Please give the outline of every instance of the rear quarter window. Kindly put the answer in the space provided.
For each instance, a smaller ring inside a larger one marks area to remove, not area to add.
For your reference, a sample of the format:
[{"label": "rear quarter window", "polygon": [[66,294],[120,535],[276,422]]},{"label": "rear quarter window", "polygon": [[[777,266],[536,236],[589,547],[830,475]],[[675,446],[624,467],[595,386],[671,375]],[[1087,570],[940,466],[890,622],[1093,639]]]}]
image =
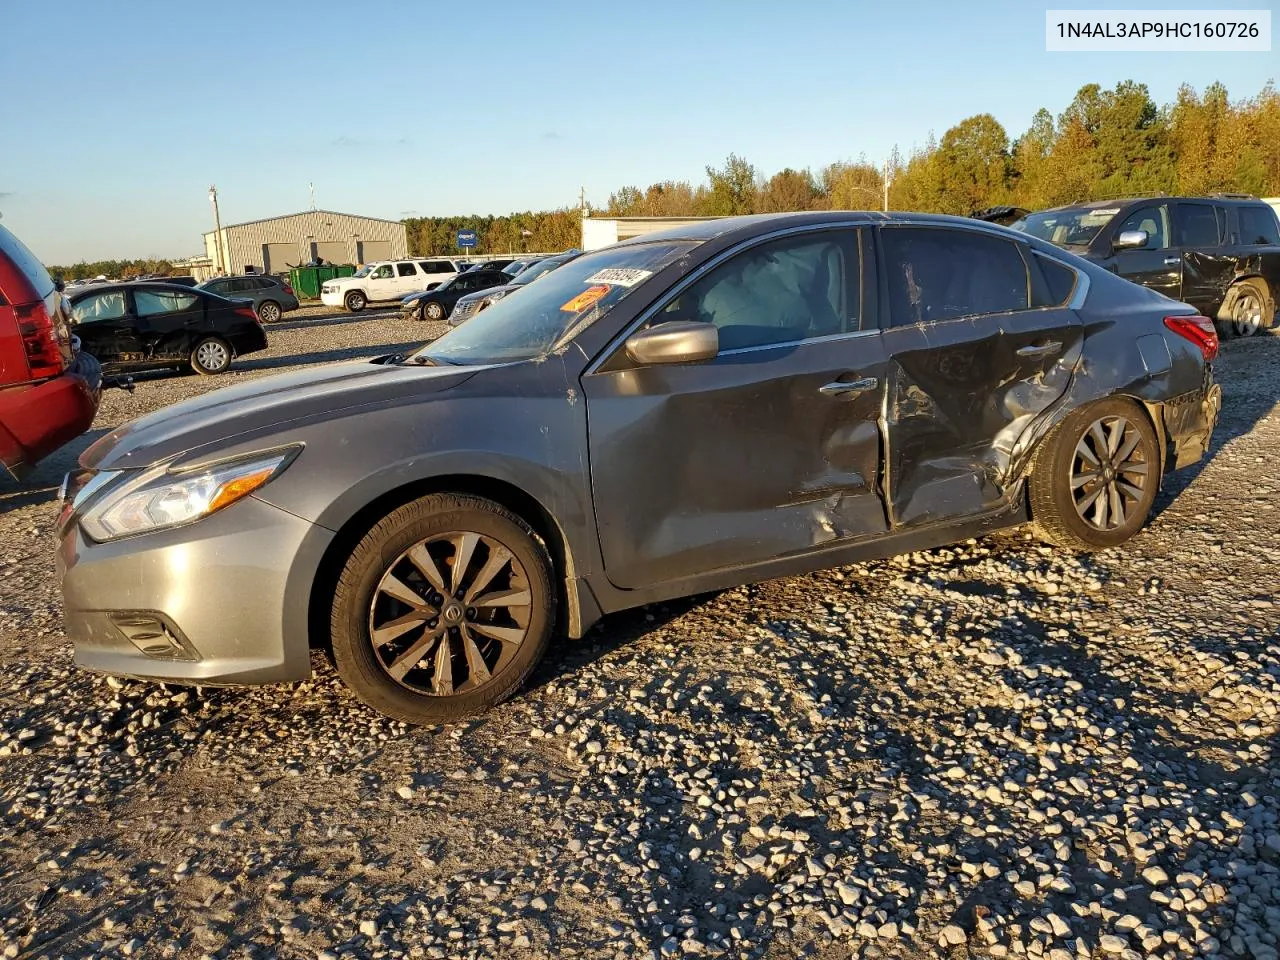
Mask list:
[{"label": "rear quarter window", "polygon": [[1239,208],[1240,232],[1240,243],[1245,244],[1280,244],[1280,223],[1275,212],[1268,206],[1250,206]]},{"label": "rear quarter window", "polygon": [[[34,299],[45,299],[54,288],[54,283],[44,266],[26,246],[10,231],[0,224],[0,255],[10,260],[31,286],[35,294]],[[27,291],[16,291],[6,291],[8,299],[15,303],[26,302]]]},{"label": "rear quarter window", "polygon": [[1033,256],[1044,280],[1043,290],[1039,284],[1033,284],[1032,297],[1032,307],[1052,307],[1063,306],[1069,302],[1078,280],[1075,271],[1052,259],[1037,253]]}]

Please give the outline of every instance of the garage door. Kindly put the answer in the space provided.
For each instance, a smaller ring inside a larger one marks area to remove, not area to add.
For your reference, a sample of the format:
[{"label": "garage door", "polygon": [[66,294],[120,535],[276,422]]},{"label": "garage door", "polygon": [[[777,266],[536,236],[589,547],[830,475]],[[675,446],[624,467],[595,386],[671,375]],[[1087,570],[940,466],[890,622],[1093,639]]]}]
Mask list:
[{"label": "garage door", "polygon": [[264,272],[273,274],[288,272],[291,266],[297,266],[301,255],[301,245],[294,243],[268,243],[263,245]]},{"label": "garage door", "polygon": [[342,265],[350,262],[350,255],[347,244],[343,241],[317,241],[314,245],[318,257],[328,264]]},{"label": "garage door", "polygon": [[360,242],[360,263],[366,263],[382,260],[391,259],[391,243],[387,240],[367,240]]}]

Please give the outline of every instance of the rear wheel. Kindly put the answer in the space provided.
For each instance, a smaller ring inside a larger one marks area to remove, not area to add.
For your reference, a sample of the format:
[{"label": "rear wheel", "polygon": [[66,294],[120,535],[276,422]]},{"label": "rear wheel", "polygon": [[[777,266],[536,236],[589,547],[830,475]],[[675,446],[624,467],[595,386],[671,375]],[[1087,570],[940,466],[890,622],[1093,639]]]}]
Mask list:
[{"label": "rear wheel", "polygon": [[218,337],[209,337],[197,342],[190,355],[190,366],[196,372],[203,375],[217,375],[225,372],[231,365],[232,353],[230,345],[224,340]]},{"label": "rear wheel", "polygon": [[279,320],[282,314],[281,307],[274,301],[266,300],[258,305],[258,317],[264,323],[271,323]]},{"label": "rear wheel", "polygon": [[1237,337],[1247,337],[1253,335],[1263,328],[1271,325],[1271,318],[1268,314],[1269,310],[1274,310],[1266,284],[1259,279],[1246,279],[1236,285],[1236,294],[1230,313],[1230,325],[1232,334]]},{"label": "rear wheel", "polygon": [[347,293],[344,299],[344,303],[347,310],[353,312],[358,312],[364,309],[367,303],[364,293],[358,290],[354,290]]},{"label": "rear wheel", "polygon": [[1160,464],[1157,435],[1144,410],[1134,402],[1123,398],[1110,398],[1075,411],[1042,440],[1032,467],[1028,490],[1032,519],[1040,536],[1067,549],[1090,551],[1118,545],[1129,539],[1144,525],[1156,496]]},{"label": "rear wheel", "polygon": [[443,320],[445,316],[445,310],[441,304],[433,301],[429,303],[423,308],[425,319],[437,322]]},{"label": "rear wheel", "polygon": [[432,495],[394,510],[367,533],[352,552],[339,578],[331,613],[332,652],[341,678],[364,703],[383,713],[410,723],[431,723],[454,719],[487,709],[515,692],[544,655],[555,621],[555,594],[548,555],[527,524],[496,503],[471,496]]}]

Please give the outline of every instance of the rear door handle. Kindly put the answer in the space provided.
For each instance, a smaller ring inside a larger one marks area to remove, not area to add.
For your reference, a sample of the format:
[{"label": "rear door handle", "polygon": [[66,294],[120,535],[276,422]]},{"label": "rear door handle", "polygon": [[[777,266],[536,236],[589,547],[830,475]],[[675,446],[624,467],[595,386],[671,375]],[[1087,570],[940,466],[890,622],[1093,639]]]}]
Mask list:
[{"label": "rear door handle", "polygon": [[1051,341],[1046,343],[1029,345],[1020,348],[1016,350],[1016,354],[1021,357],[1032,358],[1037,358],[1051,356],[1061,351],[1062,347],[1062,343],[1057,341]]},{"label": "rear door handle", "polygon": [[876,389],[879,381],[875,378],[864,378],[850,381],[835,381],[824,385],[819,388],[819,392],[826,396],[832,397],[847,396],[852,397]]},{"label": "rear door handle", "polygon": [[1178,265],[1180,262],[1180,258],[1174,257],[1169,258],[1164,258],[1164,265]]}]

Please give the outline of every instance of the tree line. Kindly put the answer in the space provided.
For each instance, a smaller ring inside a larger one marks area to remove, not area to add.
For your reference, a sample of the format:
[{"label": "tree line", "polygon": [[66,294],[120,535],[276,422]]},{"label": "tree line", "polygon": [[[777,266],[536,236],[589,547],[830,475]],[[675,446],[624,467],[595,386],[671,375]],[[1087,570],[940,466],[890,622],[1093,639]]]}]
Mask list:
[{"label": "tree line", "polygon": [[[1162,192],[1182,196],[1234,191],[1262,196],[1280,195],[1280,94],[1270,82],[1255,96],[1232,101],[1222,83],[1211,84],[1202,93],[1183,85],[1172,104],[1156,105],[1145,85],[1125,80],[1109,90],[1093,83],[1082,87],[1062,113],[1038,110],[1028,129],[1015,138],[988,112],[966,118],[904,157],[895,149],[884,165],[858,161],[832,163],[815,170],[786,168],[767,177],[744,158],[731,153],[721,166],[707,166],[705,182],[665,180],[644,187],[622,186],[589,213],[607,216],[711,216],[821,209],[881,209],[888,175],[888,208],[965,215],[999,204],[1037,209],[1086,200]],[[475,230],[478,253],[507,254],[568,249],[580,245],[580,209],[571,208],[497,216],[405,218],[411,256],[457,254],[457,231]],[[84,263],[49,269],[70,279],[104,275],[123,277],[174,272],[169,261],[151,259]]]},{"label": "tree line", "polygon": [[[1232,101],[1223,85],[1215,82],[1202,93],[1183,85],[1172,104],[1156,105],[1144,84],[1126,80],[1109,89],[1090,83],[1056,116],[1042,107],[1024,132],[1013,138],[990,113],[968,117],[904,157],[895,149],[884,165],[858,161],[831,163],[816,170],[787,168],[767,177],[743,157],[731,153],[721,166],[708,166],[703,183],[665,179],[643,188],[623,185],[591,213],[605,216],[711,216],[821,209],[880,209],[884,204],[887,172],[889,209],[966,215],[998,204],[1038,209],[1081,201],[1160,192],[1183,195],[1236,192],[1265,196],[1280,195],[1280,94],[1270,82],[1256,96]],[[408,219],[410,248],[415,254],[454,253],[457,229],[476,229],[482,251],[559,250],[579,244],[578,209],[501,216]],[[522,249],[520,231],[531,231]]]},{"label": "tree line", "polygon": [[164,259],[103,260],[91,262],[82,261],[68,266],[52,265],[46,268],[52,276],[59,276],[66,280],[89,279],[99,276],[104,276],[110,279],[130,279],[142,276],[168,276],[177,275],[184,272],[174,267],[171,261]]}]

